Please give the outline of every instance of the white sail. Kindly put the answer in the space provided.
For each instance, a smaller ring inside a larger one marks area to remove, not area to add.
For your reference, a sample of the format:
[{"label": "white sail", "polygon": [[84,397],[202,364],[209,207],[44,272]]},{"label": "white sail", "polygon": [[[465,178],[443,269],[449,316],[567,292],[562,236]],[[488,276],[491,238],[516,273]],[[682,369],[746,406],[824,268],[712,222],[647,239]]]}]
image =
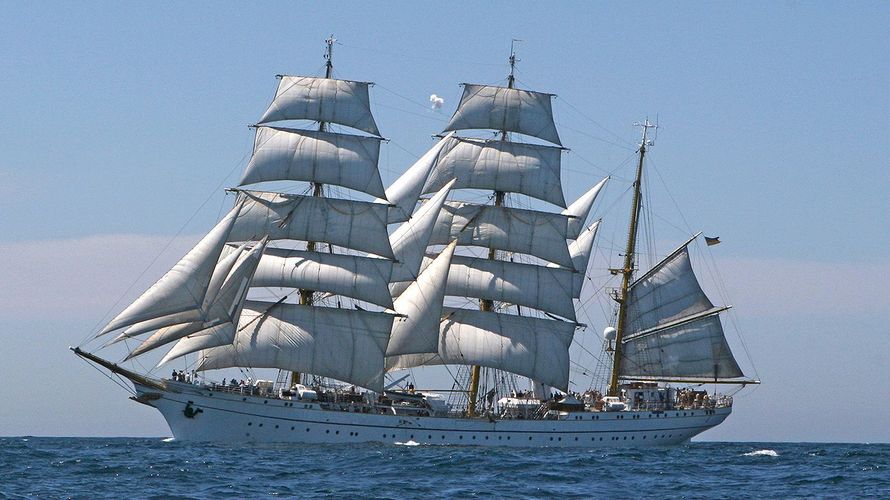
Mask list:
[{"label": "white sail", "polygon": [[389,212],[389,223],[394,223],[407,221],[413,212],[430,171],[444,147],[453,143],[449,139],[454,135],[453,131],[440,140],[395,181],[386,190],[386,199],[374,200],[381,203],[388,203],[392,205]]},{"label": "white sail", "polygon": [[114,342],[133,337],[149,331],[174,325],[196,321],[205,318],[217,294],[248,243],[246,242],[237,248],[224,246],[221,253],[221,257],[214,270],[202,303],[200,308],[152,319],[135,324],[126,329]]},{"label": "white sail", "polygon": [[111,331],[151,319],[200,308],[221,252],[241,208],[241,203],[237,205],[190,251],[170,270],[136,300],[103,328],[99,335],[103,335]]},{"label": "white sail", "polygon": [[471,297],[506,302],[549,312],[575,321],[575,311],[573,302],[574,272],[569,270],[535,265],[463,256],[453,256],[445,293],[452,296]]},{"label": "white sail", "polygon": [[561,213],[569,218],[567,239],[577,239],[584,228],[591,209],[594,202],[609,178],[608,176],[581,196]]},{"label": "white sail", "polygon": [[452,242],[443,251],[395,301],[394,311],[404,316],[394,320],[391,337],[386,350],[386,356],[406,354],[435,352],[439,334],[439,326],[445,292],[445,286],[456,243]]},{"label": "white sail", "polygon": [[134,357],[174,341],[212,326],[236,321],[240,314],[241,307],[247,295],[250,282],[265,248],[266,240],[264,239],[251,250],[240,258],[201,320],[176,325],[160,329],[147,339],[129,354],[127,359]]},{"label": "white sail", "polygon": [[569,244],[569,252],[571,256],[573,264],[573,268],[577,271],[573,280],[573,297],[579,299],[586,278],[586,274],[592,252],[596,234],[602,220],[598,220],[591,225],[579,235],[577,239]]},{"label": "white sail", "polygon": [[566,204],[560,178],[561,148],[496,140],[487,140],[452,137],[444,146],[422,190],[424,194],[436,191],[453,178],[459,179],[454,189],[468,188],[520,193],[566,208]]},{"label": "white sail", "polygon": [[269,107],[258,122],[259,124],[285,120],[307,120],[336,123],[364,131],[377,136],[381,136],[371,112],[368,88],[369,83],[324,78],[291,76],[281,76],[275,97]]},{"label": "white sail", "polygon": [[621,377],[648,377],[667,380],[674,379],[692,379],[713,380],[737,378],[743,376],[742,372],[731,352],[717,314],[713,314],[664,328],[659,328],[652,332],[631,337],[623,343],[622,352]]},{"label": "white sail", "polygon": [[337,185],[369,194],[376,197],[385,198],[384,189],[377,166],[380,146],[380,138],[349,135],[335,133],[257,126],[253,155],[239,184],[245,185],[268,181],[288,180],[303,181]]},{"label": "white sail", "polygon": [[252,287],[290,287],[332,293],[365,301],[392,309],[393,304],[388,285],[392,271],[393,262],[385,259],[339,254],[273,248],[267,249],[260,262],[251,284]]},{"label": "white sail", "polygon": [[430,245],[443,244],[456,238],[461,245],[469,245],[532,255],[568,268],[572,268],[572,260],[566,244],[567,219],[564,215],[532,210],[451,201],[446,203],[443,210],[439,214],[434,231],[430,239]]},{"label": "white sail", "polygon": [[178,358],[197,351],[230,344],[234,341],[236,325],[231,322],[227,322],[194,333],[180,339],[165,355],[157,364],[158,367]]},{"label": "white sail", "polygon": [[564,390],[568,389],[569,365],[569,349],[576,324],[536,318],[462,309],[446,309],[440,330],[437,353],[406,355],[387,358],[387,371],[426,365],[445,364],[476,365],[503,370],[530,378]]},{"label": "white sail", "polygon": [[633,283],[629,289],[627,320],[631,331],[640,332],[675,320],[711,309],[713,305],[703,292],[692,269],[687,248],[688,243],[681,247]]},{"label": "white sail", "polygon": [[320,197],[249,191],[240,191],[245,200],[244,206],[229,235],[229,241],[246,241],[267,235],[271,239],[291,239],[307,241],[323,242],[388,258],[393,258],[392,248],[389,243],[387,229],[387,207],[382,204]]},{"label": "white sail", "polygon": [[553,119],[551,102],[552,94],[493,86],[470,84],[464,84],[464,91],[457,109],[445,129],[447,131],[467,129],[488,129],[515,132],[536,137],[557,144],[561,144]]},{"label": "white sail", "polygon": [[248,301],[245,305],[233,344],[204,350],[200,353],[198,370],[218,369],[239,366],[258,368],[273,368],[311,373],[339,380],[377,391],[382,391],[384,354],[392,326],[393,317],[385,313],[284,304],[280,304],[270,309],[266,303]]},{"label": "white sail", "polygon": [[390,237],[391,244],[396,261],[394,265],[391,281],[413,281],[418,276],[425,251],[430,242],[431,235],[444,202],[455,182],[453,179],[452,181],[444,185],[434,196],[420,207],[410,220],[402,224]]}]

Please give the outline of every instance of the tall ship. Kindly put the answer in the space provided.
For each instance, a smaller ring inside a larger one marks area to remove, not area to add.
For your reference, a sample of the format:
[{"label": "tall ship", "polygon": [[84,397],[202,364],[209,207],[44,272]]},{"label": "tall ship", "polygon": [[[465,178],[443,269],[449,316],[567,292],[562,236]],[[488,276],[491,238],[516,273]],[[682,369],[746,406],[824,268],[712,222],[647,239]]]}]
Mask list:
[{"label": "tall ship", "polygon": [[[732,411],[733,398],[716,390],[759,382],[743,375],[724,334],[720,314],[729,308],[711,303],[693,272],[689,249],[697,234],[646,270],[640,269],[638,243],[651,122],[641,124],[628,226],[621,262],[609,269],[613,285],[599,289],[615,307],[604,324],[596,366],[579,366],[569,353],[577,331],[588,327],[577,320],[600,220],[587,220],[608,178],[598,182],[574,202],[566,203],[561,178],[562,145],[552,113],[552,94],[516,88],[514,51],[505,86],[465,84],[458,107],[433,146],[387,188],[377,168],[382,137],[371,111],[369,83],[334,78],[330,37],[324,77],[279,75],[276,95],[255,126],[253,153],[237,186],[227,190],[235,198],[232,208],[177,264],[74,353],[132,385],[132,400],[160,410],[177,441],[360,443],[368,442],[466,445],[585,447],[650,446],[682,443],[725,420]],[[448,382],[438,389],[415,387],[415,372],[437,370]],[[570,376],[575,369],[602,374],[601,381],[584,385]],[[126,348],[124,360],[104,353]],[[137,371],[150,358],[157,368]]]}]

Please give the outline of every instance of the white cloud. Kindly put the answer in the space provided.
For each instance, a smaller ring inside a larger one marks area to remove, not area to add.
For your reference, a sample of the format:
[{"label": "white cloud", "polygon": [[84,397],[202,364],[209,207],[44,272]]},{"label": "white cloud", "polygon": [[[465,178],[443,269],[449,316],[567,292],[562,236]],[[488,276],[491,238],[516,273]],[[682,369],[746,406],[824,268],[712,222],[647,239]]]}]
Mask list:
[{"label": "white cloud", "polygon": [[438,110],[442,108],[444,104],[444,99],[436,94],[432,94],[429,98],[431,105],[431,109]]}]

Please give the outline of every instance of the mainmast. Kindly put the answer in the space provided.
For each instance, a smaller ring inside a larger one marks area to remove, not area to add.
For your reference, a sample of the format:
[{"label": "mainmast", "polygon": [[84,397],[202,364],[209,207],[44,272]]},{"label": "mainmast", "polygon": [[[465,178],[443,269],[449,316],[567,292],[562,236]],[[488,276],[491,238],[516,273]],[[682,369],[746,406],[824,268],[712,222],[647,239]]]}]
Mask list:
[{"label": "mainmast", "polygon": [[623,268],[612,271],[623,275],[622,284],[619,297],[615,300],[619,303],[619,309],[611,378],[608,392],[608,396],[618,396],[618,387],[620,367],[622,359],[622,341],[627,329],[627,306],[628,292],[634,270],[634,263],[641,199],[641,184],[645,153],[651,144],[647,139],[648,129],[657,127],[647,120],[643,123],[637,123],[642,129],[642,138],[638,152],[639,157],[634,185],[634,194]]},{"label": "mainmast", "polygon": [[[325,40],[326,46],[326,51],[324,57],[326,61],[325,79],[332,79],[333,70],[332,57],[333,45],[337,40],[331,35]],[[300,289],[299,293],[300,301],[300,305],[312,306],[314,300],[314,290],[304,289]],[[312,190],[312,197],[323,197],[323,184],[319,182],[311,182]],[[302,381],[300,372],[292,372],[291,382],[291,386],[298,384]],[[310,240],[307,244],[307,251],[312,252],[316,250],[316,242]],[[318,128],[319,132],[325,132],[328,124],[324,121],[320,121]]]},{"label": "mainmast", "polygon": [[[481,368],[478,364],[471,367],[471,376],[468,399],[468,405],[467,412],[470,417],[475,416],[476,402],[481,372]],[[514,47],[515,39],[511,41],[511,53],[509,58],[510,70],[507,81],[507,87],[511,89],[514,88],[515,78],[515,65],[517,61]],[[503,206],[505,198],[505,191],[494,191],[494,206],[498,207]],[[493,301],[486,299],[480,299],[480,311],[489,312],[493,311]],[[490,248],[488,255],[488,260],[496,260],[496,249]],[[501,130],[501,140],[508,140],[508,134],[506,130]]]}]

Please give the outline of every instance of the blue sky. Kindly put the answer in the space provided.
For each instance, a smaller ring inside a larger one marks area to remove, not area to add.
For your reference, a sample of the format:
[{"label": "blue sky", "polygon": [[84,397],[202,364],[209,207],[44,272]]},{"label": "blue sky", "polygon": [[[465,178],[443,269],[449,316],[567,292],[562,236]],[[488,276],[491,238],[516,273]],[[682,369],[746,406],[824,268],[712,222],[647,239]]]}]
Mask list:
[{"label": "blue sky", "polygon": [[[459,82],[500,83],[505,79],[510,40],[518,37],[519,86],[557,93],[554,108],[564,145],[564,188],[570,200],[609,172],[616,175],[598,209],[607,222],[603,241],[620,241],[626,217],[624,193],[637,133],[632,122],[657,116],[661,126],[650,164],[651,199],[661,252],[686,238],[686,227],[720,235],[724,243],[711,251],[764,386],[739,394],[733,418],[704,436],[710,439],[889,442],[886,367],[890,359],[890,255],[888,93],[890,86],[890,5],[876,2],[830,3],[766,2],[618,6],[601,3],[270,3],[259,6],[236,3],[3,3],[0,37],[0,245],[5,262],[0,271],[0,373],[11,392],[0,411],[0,435],[162,435],[168,432],[159,414],[126,400],[125,394],[67,352],[109,315],[117,299],[139,293],[190,247],[230,203],[220,188],[236,183],[253,143],[248,125],[258,118],[273,94],[278,73],[322,74],[323,39],[334,32],[336,76],[377,82],[371,93],[377,122],[390,143],[383,146],[380,169],[387,184],[432,144],[430,136],[441,130],[460,96]],[[427,109],[432,92],[446,99],[441,113]],[[855,425],[848,421],[851,408],[860,409]]]}]

